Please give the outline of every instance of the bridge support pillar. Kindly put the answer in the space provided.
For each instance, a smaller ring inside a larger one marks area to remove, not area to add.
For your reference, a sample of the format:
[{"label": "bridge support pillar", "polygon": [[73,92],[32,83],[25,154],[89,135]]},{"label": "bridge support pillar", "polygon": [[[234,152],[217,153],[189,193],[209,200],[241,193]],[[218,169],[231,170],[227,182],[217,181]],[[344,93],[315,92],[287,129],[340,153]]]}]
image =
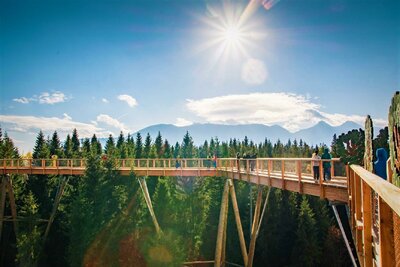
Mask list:
[{"label": "bridge support pillar", "polygon": [[138,178],[139,183],[144,196],[145,200],[154,224],[156,231],[158,234],[162,233],[162,231],[160,227],[156,217],[154,211],[151,200],[148,190],[148,188],[144,177],[142,178]]},{"label": "bridge support pillar", "polygon": [[5,206],[7,192],[8,190],[8,193],[10,204],[12,219],[14,227],[14,231],[17,238],[18,234],[18,228],[17,215],[15,199],[14,193],[12,185],[12,182],[9,175],[3,175],[1,181],[1,192],[0,213],[0,239],[1,239],[3,224],[4,220]]},{"label": "bridge support pillar", "polygon": [[68,182],[68,178],[62,177],[61,182],[57,190],[57,191],[54,202],[52,212],[49,219],[45,232],[43,240],[43,244],[45,244],[45,242],[49,233],[51,226],[54,220],[55,216],[57,210],[62,196],[66,185]]},{"label": "bridge support pillar", "polygon": [[218,267],[222,266],[223,262],[222,263],[223,257],[223,251],[225,246],[223,243],[227,239],[223,237],[226,235],[226,223],[228,208],[228,204],[229,184],[227,179],[224,186],[224,189],[222,198],[220,214],[219,218],[218,231],[216,244],[215,257],[214,267]]}]

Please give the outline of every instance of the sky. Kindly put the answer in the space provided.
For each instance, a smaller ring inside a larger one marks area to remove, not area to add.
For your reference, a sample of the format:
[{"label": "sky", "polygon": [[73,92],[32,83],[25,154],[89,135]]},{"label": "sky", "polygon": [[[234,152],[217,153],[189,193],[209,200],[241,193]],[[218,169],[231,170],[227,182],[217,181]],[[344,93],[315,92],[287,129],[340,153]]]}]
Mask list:
[{"label": "sky", "polygon": [[39,129],[49,136],[56,130],[62,139],[76,127],[80,137],[118,135],[120,131],[131,133],[153,124],[165,123],[183,126],[198,123],[236,124],[257,123],[268,125],[279,125],[293,132],[310,127],[322,120],[334,126],[353,120],[363,126],[366,115],[371,115],[375,124],[381,127],[387,124],[387,115],[392,95],[400,88],[400,0],[290,0],[214,1],[191,0],[161,1],[8,1],[0,0],[0,127],[11,137],[22,153],[31,150]]}]

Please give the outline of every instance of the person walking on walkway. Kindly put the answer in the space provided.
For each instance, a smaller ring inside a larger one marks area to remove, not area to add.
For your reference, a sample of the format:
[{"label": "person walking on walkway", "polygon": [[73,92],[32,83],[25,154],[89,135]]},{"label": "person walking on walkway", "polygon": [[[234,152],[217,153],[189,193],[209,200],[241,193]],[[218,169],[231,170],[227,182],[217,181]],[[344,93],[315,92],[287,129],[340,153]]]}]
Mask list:
[{"label": "person walking on walkway", "polygon": [[319,181],[320,175],[319,165],[320,163],[321,158],[318,154],[318,149],[316,149],[314,153],[312,155],[312,159],[313,173],[313,177],[316,182]]},{"label": "person walking on walkway", "polygon": [[330,160],[328,161],[324,161],[323,164],[323,173],[324,177],[323,177],[325,181],[330,181],[331,179],[331,161],[330,161],[332,158],[331,154],[329,153],[329,149],[327,148],[325,148],[321,158],[323,160]]}]

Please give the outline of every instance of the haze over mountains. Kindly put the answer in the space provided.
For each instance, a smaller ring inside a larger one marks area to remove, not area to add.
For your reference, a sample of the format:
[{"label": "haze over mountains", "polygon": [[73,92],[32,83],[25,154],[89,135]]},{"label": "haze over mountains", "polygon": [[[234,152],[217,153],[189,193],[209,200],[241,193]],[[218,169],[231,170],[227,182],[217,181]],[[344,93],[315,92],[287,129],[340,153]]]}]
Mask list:
[{"label": "haze over mountains", "polygon": [[335,134],[339,135],[350,130],[355,129],[362,128],[361,126],[353,122],[348,121],[339,126],[332,126],[322,121],[312,127],[292,133],[280,126],[275,125],[269,126],[258,124],[234,125],[208,124],[194,124],[187,126],[180,127],[170,124],[157,124],[139,130],[142,136],[143,141],[148,132],[151,135],[153,142],[159,131],[164,139],[167,139],[172,145],[176,142],[181,143],[186,131],[191,135],[196,145],[202,144],[205,140],[209,140],[213,137],[217,137],[221,141],[227,141],[234,138],[241,140],[246,136],[251,140],[257,143],[262,142],[267,138],[273,143],[279,140],[286,142],[290,139],[302,140],[309,144],[319,144],[323,143],[329,145],[331,144],[333,135]]}]

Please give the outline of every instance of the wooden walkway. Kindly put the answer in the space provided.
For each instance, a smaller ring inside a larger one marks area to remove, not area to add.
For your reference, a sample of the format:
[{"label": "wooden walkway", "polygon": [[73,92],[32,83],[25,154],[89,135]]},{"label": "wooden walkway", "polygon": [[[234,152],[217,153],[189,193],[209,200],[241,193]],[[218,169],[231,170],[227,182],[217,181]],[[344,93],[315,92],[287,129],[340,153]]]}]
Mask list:
[{"label": "wooden walkway", "polygon": [[[337,159],[333,159],[331,163],[332,166],[331,171],[332,180],[324,182],[321,178],[318,183],[312,178],[311,167],[311,160],[308,158],[260,158],[252,160],[251,159],[221,158],[217,160],[217,166],[215,169],[213,160],[206,159],[118,159],[115,164],[117,169],[121,175],[128,175],[134,172],[136,176],[170,176],[193,177],[223,177],[246,181],[250,183],[264,185],[300,193],[312,195],[334,201],[348,202],[347,180],[344,165]],[[0,159],[0,175],[9,174],[48,175],[84,175],[86,168],[86,161],[82,159]],[[323,177],[322,163],[320,161],[320,177]],[[335,172],[337,166],[341,167],[341,173]]]},{"label": "wooden walkway", "polygon": [[[350,213],[349,219],[357,256],[361,266],[395,266],[396,258],[396,249],[393,241],[400,238],[394,234],[395,225],[400,225],[400,189],[392,184],[369,172],[357,165],[345,166],[337,159],[331,159],[331,181],[314,181],[311,171],[311,158],[259,158],[255,160],[230,158],[221,158],[215,163],[209,159],[119,159],[115,161],[115,168],[122,175],[129,175],[133,172],[139,179],[146,201],[157,231],[161,231],[154,213],[144,177],[149,176],[211,177],[223,177],[228,179],[225,184],[219,224],[216,254],[214,262],[216,266],[221,266],[221,262],[226,262],[224,257],[225,246],[223,241],[226,234],[226,225],[228,196],[231,195],[241,244],[241,248],[245,265],[251,266],[257,236],[261,205],[262,187],[258,186],[257,200],[250,245],[248,253],[243,236],[239,213],[237,209],[235,191],[233,186],[232,179],[240,180],[257,185],[263,185],[325,198],[331,201],[339,202],[348,205]],[[86,160],[80,159],[0,159],[1,190],[0,221],[0,237],[3,222],[8,220],[4,214],[6,192],[8,191],[12,213],[12,220],[16,234],[18,221],[11,177],[7,174],[44,175],[63,175],[63,181],[55,202],[51,216],[46,229],[45,240],[64,188],[69,176],[84,175],[86,168]],[[320,171],[320,177],[323,177],[322,161],[319,161]]]}]

